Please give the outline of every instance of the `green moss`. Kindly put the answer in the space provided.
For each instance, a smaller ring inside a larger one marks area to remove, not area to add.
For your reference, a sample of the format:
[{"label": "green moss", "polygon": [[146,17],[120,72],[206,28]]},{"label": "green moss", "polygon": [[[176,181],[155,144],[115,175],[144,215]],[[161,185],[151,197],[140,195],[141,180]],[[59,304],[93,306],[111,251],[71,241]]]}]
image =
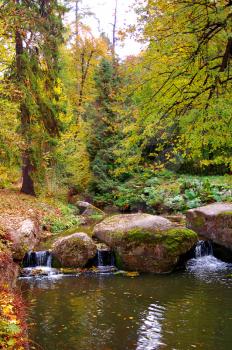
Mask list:
[{"label": "green moss", "polygon": [[121,231],[117,233],[118,238],[121,238],[129,242],[145,243],[149,244],[162,242],[163,241],[167,239],[167,237],[173,239],[178,240],[176,241],[192,238],[196,238],[197,234],[191,230],[186,228],[174,228],[166,231],[156,231],[140,229],[134,229],[129,231],[125,234],[124,235]]},{"label": "green moss", "polygon": [[193,231],[189,229],[180,227],[181,228],[176,228],[170,229],[167,231],[165,231],[166,234],[170,236],[175,236],[179,235],[183,238],[197,238],[197,234]]},{"label": "green moss", "polygon": [[220,212],[219,216],[232,216],[232,211],[226,211],[221,213]]},{"label": "green moss", "polygon": [[223,218],[226,219],[224,224],[227,225],[225,226],[231,229],[232,227],[232,211],[225,211],[221,213],[217,216],[223,220]]},{"label": "green moss", "polygon": [[89,218],[95,221],[101,221],[104,217],[104,215],[102,214],[97,213],[95,214],[90,215],[90,217]]},{"label": "green moss", "polygon": [[118,269],[122,270],[124,267],[124,265],[122,260],[118,252],[115,252],[115,264]]},{"label": "green moss", "polygon": [[176,254],[185,244],[189,244],[191,241],[193,245],[197,239],[197,234],[193,231],[186,228],[175,228],[169,230],[165,232],[166,240],[165,238],[164,245],[165,247],[169,253],[174,253]]},{"label": "green moss", "polygon": [[197,239],[197,234],[193,231],[189,229],[185,228],[174,228],[166,231],[162,231],[154,232],[148,230],[144,231],[143,229],[135,229],[131,230],[125,234],[121,232],[117,232],[117,238],[122,240],[126,244],[131,244],[138,245],[143,244],[152,245],[159,244],[163,244],[169,253],[175,253],[181,250],[183,246],[190,243],[194,244]]},{"label": "green moss", "polygon": [[58,240],[60,238],[65,238],[63,237],[69,236],[75,233],[81,232],[85,233],[90,237],[92,237],[93,233],[93,229],[94,225],[89,225],[87,226],[75,226],[60,233],[55,234],[46,241],[45,242],[41,242],[38,247],[38,250],[47,250],[51,248],[54,242]]},{"label": "green moss", "polygon": [[151,231],[137,228],[131,230],[123,237],[126,241],[131,242],[151,244],[159,241],[161,237],[159,233],[158,234]]},{"label": "green moss", "polygon": [[205,220],[203,216],[197,216],[195,217],[194,217],[192,221],[193,221],[193,226],[197,228],[200,228],[204,226],[205,222]]},{"label": "green moss", "polygon": [[52,267],[55,268],[61,268],[62,265],[58,259],[54,256],[52,258]]}]

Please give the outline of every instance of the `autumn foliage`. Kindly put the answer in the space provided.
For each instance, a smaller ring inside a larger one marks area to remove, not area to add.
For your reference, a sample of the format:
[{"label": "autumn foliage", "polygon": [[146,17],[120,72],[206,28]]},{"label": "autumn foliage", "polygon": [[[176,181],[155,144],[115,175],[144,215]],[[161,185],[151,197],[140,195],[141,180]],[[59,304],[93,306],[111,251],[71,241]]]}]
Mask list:
[{"label": "autumn foliage", "polygon": [[21,296],[12,292],[5,286],[1,286],[0,289],[0,339],[1,349],[18,350],[24,350],[27,343],[26,334],[25,311]]}]

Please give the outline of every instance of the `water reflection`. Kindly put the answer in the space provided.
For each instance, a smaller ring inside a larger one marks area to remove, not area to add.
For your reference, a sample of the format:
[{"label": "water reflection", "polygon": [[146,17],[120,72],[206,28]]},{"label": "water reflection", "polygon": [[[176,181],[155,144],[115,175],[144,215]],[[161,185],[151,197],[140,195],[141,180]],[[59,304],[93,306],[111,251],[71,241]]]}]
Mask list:
[{"label": "water reflection", "polygon": [[24,277],[20,277],[19,280],[20,281],[28,286],[28,289],[33,290],[34,288],[43,289],[51,289],[55,288],[55,283],[59,281],[64,278],[64,275],[62,274],[53,274],[55,275],[44,276],[30,277],[32,276]]},{"label": "water reflection", "polygon": [[136,350],[154,350],[158,349],[160,345],[164,345],[161,341],[162,337],[162,321],[164,318],[164,314],[165,308],[156,304],[151,304],[145,314],[142,320],[142,324],[139,329],[138,332],[138,338]]},{"label": "water reflection", "polygon": [[200,350],[231,350],[232,311],[231,304],[231,293],[232,279],[227,278],[226,284],[221,283],[222,277],[212,283],[205,283],[205,280],[197,278],[194,273],[180,273],[164,276],[145,275],[132,279],[120,276],[100,275],[93,275],[74,277],[64,277],[58,280],[44,279],[23,279],[19,281],[19,286],[29,307],[28,321],[30,325],[30,338],[37,343],[45,350],[88,350],[159,350],[163,348],[170,350],[189,350],[193,348]]}]

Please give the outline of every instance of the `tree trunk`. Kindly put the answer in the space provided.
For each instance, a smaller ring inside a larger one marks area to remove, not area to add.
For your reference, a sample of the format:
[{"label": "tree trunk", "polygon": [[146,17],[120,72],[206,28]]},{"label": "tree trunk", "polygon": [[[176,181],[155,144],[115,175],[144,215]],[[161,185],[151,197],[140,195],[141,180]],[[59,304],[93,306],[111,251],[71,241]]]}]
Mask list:
[{"label": "tree trunk", "polygon": [[[23,152],[22,157],[22,183],[21,192],[30,195],[35,196],[34,184],[31,175],[33,168],[31,163],[29,147],[28,142],[28,130],[30,123],[30,117],[29,112],[25,104],[25,101],[21,101],[20,110],[21,127],[21,131],[23,136],[27,141],[26,148]],[[24,49],[23,48],[23,43],[21,34],[19,30],[17,29],[15,34],[16,42],[15,48],[16,56],[17,80],[18,78],[19,83],[24,84],[24,79],[25,69],[22,57]],[[18,3],[18,0],[15,2]]]},{"label": "tree trunk", "polygon": [[113,60],[115,61],[116,45],[117,38],[116,37],[117,23],[118,7],[118,0],[115,0],[115,4],[114,17],[113,29],[112,42],[112,50]]},{"label": "tree trunk", "polygon": [[31,173],[33,169],[30,159],[30,156],[27,149],[26,151],[24,151],[22,158],[23,162],[22,171],[22,183],[21,192],[30,195],[35,196],[34,184],[31,175]]}]

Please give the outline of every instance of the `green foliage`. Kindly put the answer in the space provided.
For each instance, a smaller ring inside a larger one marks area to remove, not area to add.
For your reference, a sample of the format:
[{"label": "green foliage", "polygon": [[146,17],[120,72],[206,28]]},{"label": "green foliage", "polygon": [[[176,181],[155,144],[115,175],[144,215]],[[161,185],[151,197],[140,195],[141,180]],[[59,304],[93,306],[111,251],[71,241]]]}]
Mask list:
[{"label": "green foliage", "polygon": [[[60,95],[59,66],[59,46],[63,40],[62,36],[63,30],[62,18],[65,8],[57,1],[36,2],[12,1],[4,2],[1,7],[1,12],[5,13],[4,17],[0,16],[0,20],[4,29],[0,31],[1,44],[5,40],[3,47],[7,47],[9,43],[11,61],[9,65],[3,67],[1,78],[5,84],[13,86],[13,91],[11,95],[3,94],[5,108],[7,102],[11,109],[7,114],[11,116],[8,121],[13,127],[13,133],[3,140],[6,150],[8,139],[14,132],[21,136],[16,138],[18,150],[23,154],[23,191],[30,194],[34,194],[33,181],[38,185],[45,181],[46,171],[52,165],[53,157],[53,151],[60,128],[60,115],[64,107],[59,99]],[[15,56],[12,52],[15,45]],[[18,113],[18,121],[16,118]],[[5,127],[9,126],[5,123]]]},{"label": "green foliage", "polygon": [[87,141],[88,135],[86,123],[83,121],[79,121],[78,125],[74,124],[74,126],[71,121],[68,128],[61,134],[61,138],[56,152],[57,164],[57,170],[60,182],[69,187],[73,187],[80,191],[84,191],[88,185],[91,179],[91,173],[90,166],[89,155],[87,151]]},{"label": "green foliage", "polygon": [[62,79],[67,112],[62,118],[63,127],[60,140],[56,154],[58,173],[61,183],[70,188],[74,188],[80,192],[85,190],[88,186],[92,176],[90,165],[90,156],[87,148],[89,136],[95,131],[90,128],[91,115],[95,111],[96,89],[94,77],[98,65],[101,59],[108,55],[108,45],[106,41],[103,37],[95,37],[89,28],[83,24],[81,18],[75,23],[75,27],[78,27],[78,32],[72,33],[75,39],[67,46],[62,46],[60,51],[62,56],[61,70],[60,75]]},{"label": "green foliage", "polygon": [[0,165],[0,189],[9,188],[11,187],[13,182],[15,183],[18,181],[20,174],[19,175],[19,170],[17,166],[11,166],[11,168],[10,169],[10,165],[6,160],[4,161],[5,165]]},{"label": "green foliage", "polygon": [[100,214],[93,214],[89,216],[90,219],[94,221],[101,221],[102,220],[104,216]]},{"label": "green foliage", "polygon": [[59,213],[51,213],[43,218],[43,222],[42,225],[46,226],[51,232],[55,234],[72,228],[79,225],[80,221],[77,215],[77,210],[75,206],[70,205],[66,205],[59,203]]},{"label": "green foliage", "polygon": [[21,330],[19,326],[13,323],[11,323],[8,321],[0,320],[0,340],[1,344],[6,348],[4,349],[13,349],[13,348],[16,344],[16,342],[15,335],[19,334]]},{"label": "green foliage", "polygon": [[136,36],[145,43],[147,48],[129,71],[133,78],[125,91],[125,95],[132,95],[133,103],[131,123],[125,125],[124,130],[125,138],[118,156],[121,168],[125,170],[135,170],[138,166],[149,165],[155,169],[161,169],[164,165],[173,170],[178,170],[186,165],[188,171],[210,173],[224,173],[232,169],[232,143],[231,132],[232,128],[231,109],[231,57],[229,53],[232,47],[231,34],[231,5],[226,1],[176,1],[153,0],[146,2],[138,2],[137,9],[140,19]]},{"label": "green foliage", "polygon": [[114,204],[122,211],[132,211],[143,210],[159,214],[167,212],[180,212],[214,202],[231,201],[232,197],[230,176],[202,177],[184,175],[178,176],[168,171],[157,173],[145,172],[144,173],[136,174],[128,180],[122,183],[117,184],[111,194],[107,193],[99,198],[99,196],[94,197],[95,203]]},{"label": "green foliage", "polygon": [[118,117],[118,103],[116,97],[116,89],[119,89],[120,79],[115,64],[111,61],[103,58],[96,71],[95,79],[97,95],[94,107],[89,115],[91,132],[90,133],[88,141],[88,151],[90,155],[90,166],[93,176],[90,186],[90,191],[100,194],[111,191],[114,186],[114,181],[112,177],[115,166],[115,158],[114,151],[119,140]]},{"label": "green foliage", "polygon": [[21,137],[18,133],[19,122],[17,118],[18,106],[16,99],[18,93],[16,90],[14,85],[10,82],[8,74],[14,58],[14,48],[11,40],[4,34],[4,20],[0,17],[0,109],[1,113],[0,124],[0,187],[3,188],[8,187],[12,181],[15,181],[15,173],[17,173],[17,169],[14,169],[19,165],[20,150],[22,143]]}]

